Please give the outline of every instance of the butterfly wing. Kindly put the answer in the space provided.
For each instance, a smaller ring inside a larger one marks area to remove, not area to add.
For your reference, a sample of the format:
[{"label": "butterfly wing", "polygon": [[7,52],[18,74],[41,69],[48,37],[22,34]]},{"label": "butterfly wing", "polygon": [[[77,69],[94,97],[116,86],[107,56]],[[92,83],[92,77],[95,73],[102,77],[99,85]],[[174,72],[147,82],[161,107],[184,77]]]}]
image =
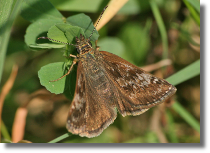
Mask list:
[{"label": "butterfly wing", "polygon": [[120,98],[117,103],[117,107],[119,111],[123,116],[130,115],[138,115],[143,113],[152,107],[165,101],[176,92],[176,88],[165,80],[161,79],[150,74],[146,72],[140,68],[117,56],[113,54],[103,51],[99,52],[103,55],[103,64],[105,69],[117,90]]},{"label": "butterfly wing", "polygon": [[80,136],[93,137],[97,136],[116,119],[116,112],[113,107],[110,107],[103,97],[101,97],[97,94],[96,93],[95,88],[93,87],[95,83],[94,82],[91,78],[86,78],[88,77],[86,73],[90,73],[88,72],[90,71],[84,68],[82,63],[78,62],[76,87],[75,92],[75,93],[70,109],[68,116],[67,123],[67,127],[68,131],[74,134],[79,134]]}]

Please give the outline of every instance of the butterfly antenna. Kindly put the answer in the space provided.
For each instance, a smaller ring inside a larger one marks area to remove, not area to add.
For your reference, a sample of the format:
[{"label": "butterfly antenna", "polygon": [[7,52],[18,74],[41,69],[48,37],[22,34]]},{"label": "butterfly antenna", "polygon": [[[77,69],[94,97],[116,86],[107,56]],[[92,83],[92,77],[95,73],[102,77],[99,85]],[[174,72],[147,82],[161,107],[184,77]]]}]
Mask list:
[{"label": "butterfly antenna", "polygon": [[89,41],[91,37],[96,29],[97,26],[103,14],[108,6],[107,6],[103,9],[102,13],[101,13],[99,18],[91,34],[88,39]]},{"label": "butterfly antenna", "polygon": [[40,37],[37,39],[46,39],[60,43],[74,46],[78,46],[78,45],[67,43],[57,40],[47,37]]}]

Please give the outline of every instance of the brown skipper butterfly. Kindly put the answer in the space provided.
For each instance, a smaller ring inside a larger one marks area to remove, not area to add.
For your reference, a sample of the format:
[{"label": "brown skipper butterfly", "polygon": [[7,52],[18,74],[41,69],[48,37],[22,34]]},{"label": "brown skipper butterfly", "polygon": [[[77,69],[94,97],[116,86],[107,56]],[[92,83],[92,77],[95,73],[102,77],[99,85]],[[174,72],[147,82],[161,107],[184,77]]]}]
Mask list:
[{"label": "brown skipper butterfly", "polygon": [[[164,102],[172,96],[176,92],[176,88],[165,80],[157,77],[146,72],[140,68],[113,54],[105,51],[99,51],[99,47],[93,48],[90,42],[90,38],[96,28],[94,28],[93,32],[87,40],[81,33],[79,38],[76,36],[76,45],[70,44],[76,47],[78,55],[69,55],[74,58],[73,63],[66,74],[60,78],[52,81],[58,81],[70,73],[74,65],[78,63],[76,86],[74,97],[70,107],[66,126],[69,132],[91,138],[100,135],[104,129],[108,127],[112,123],[113,123],[117,116],[117,109],[122,116],[133,115],[133,116],[142,114],[150,108]],[[42,39],[57,40],[45,37],[39,37]],[[100,17],[101,17],[104,11],[103,10]],[[99,19],[96,25],[97,25],[100,19]]]}]

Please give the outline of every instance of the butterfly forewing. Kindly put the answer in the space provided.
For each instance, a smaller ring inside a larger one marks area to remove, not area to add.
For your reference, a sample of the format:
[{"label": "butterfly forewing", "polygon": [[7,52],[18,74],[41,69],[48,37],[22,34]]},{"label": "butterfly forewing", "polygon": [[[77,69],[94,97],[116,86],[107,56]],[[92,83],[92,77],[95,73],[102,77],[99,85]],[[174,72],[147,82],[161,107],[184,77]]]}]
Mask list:
[{"label": "butterfly forewing", "polygon": [[117,107],[119,111],[123,116],[128,115],[138,115],[144,112],[150,108],[158,104],[163,102],[176,92],[176,88],[164,80],[156,77],[148,73],[136,66],[117,56],[113,54],[103,51],[101,51],[103,58],[103,64],[109,77],[113,84],[117,89],[120,99],[118,100]]}]

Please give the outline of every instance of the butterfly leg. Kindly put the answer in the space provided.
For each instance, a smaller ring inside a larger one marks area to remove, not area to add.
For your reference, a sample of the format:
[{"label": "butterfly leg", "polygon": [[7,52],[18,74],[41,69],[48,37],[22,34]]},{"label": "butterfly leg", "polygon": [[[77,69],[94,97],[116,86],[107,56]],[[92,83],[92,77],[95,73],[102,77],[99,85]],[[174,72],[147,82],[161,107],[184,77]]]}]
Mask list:
[{"label": "butterfly leg", "polygon": [[70,54],[69,56],[63,56],[67,58],[74,57],[72,58],[77,58],[77,56],[75,55]]},{"label": "butterfly leg", "polygon": [[[50,81],[50,82],[54,82],[59,80],[63,78],[69,74],[70,74],[71,71],[73,67],[77,62],[77,61],[76,57],[73,61],[73,62],[67,73],[61,77],[55,80]],[[71,57],[71,54],[70,55]]]}]

